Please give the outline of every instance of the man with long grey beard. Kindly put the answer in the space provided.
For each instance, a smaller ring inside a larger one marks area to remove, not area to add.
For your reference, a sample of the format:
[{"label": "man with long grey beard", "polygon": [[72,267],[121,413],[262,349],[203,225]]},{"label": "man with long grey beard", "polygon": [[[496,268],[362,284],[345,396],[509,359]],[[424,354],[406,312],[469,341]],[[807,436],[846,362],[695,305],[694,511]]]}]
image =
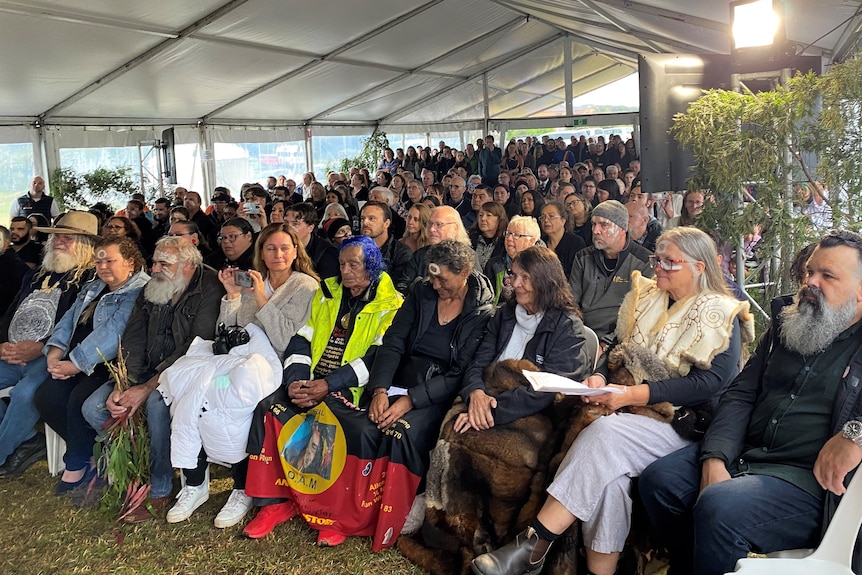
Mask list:
[{"label": "man with long grey beard", "polygon": [[94,277],[94,258],[93,247],[98,237],[98,219],[92,214],[81,211],[70,211],[52,228],[36,228],[51,235],[46,243],[41,267],[37,268],[24,277],[19,291],[0,322],[0,388],[13,387],[8,408],[0,402],[0,476],[14,476],[20,474],[46,454],[45,438],[33,428],[40,418],[32,397],[48,375],[43,348],[55,325],[75,301],[81,286]]},{"label": "man with long grey beard", "polygon": [[[862,280],[862,235],[835,229],[822,238],[808,260],[803,285],[794,297],[778,298],[773,304],[773,325],[763,337],[750,361],[724,394],[702,443],[696,443],[651,464],[640,477],[639,490],[654,527],[666,537],[671,553],[671,572],[675,575],[694,573],[701,575],[721,574],[732,571],[737,560],[751,552],[762,553],[816,546],[862,456]],[[854,560],[854,572],[859,572],[860,554]]]},{"label": "man with long grey beard", "polygon": [[[215,270],[203,264],[199,250],[183,236],[166,236],[156,243],[150,280],[138,297],[122,338],[122,349],[128,356],[126,362],[129,381],[136,383],[122,393],[110,381],[96,391],[85,401],[82,412],[89,424],[98,431],[109,418],[133,413],[145,404],[150,440],[151,491],[149,504],[157,514],[165,509],[172,487],[173,471],[170,459],[170,412],[157,389],[160,374],[185,354],[194,337],[213,340],[222,296],[226,294]],[[146,506],[141,506],[123,519],[128,523],[139,523],[153,518]]]}]

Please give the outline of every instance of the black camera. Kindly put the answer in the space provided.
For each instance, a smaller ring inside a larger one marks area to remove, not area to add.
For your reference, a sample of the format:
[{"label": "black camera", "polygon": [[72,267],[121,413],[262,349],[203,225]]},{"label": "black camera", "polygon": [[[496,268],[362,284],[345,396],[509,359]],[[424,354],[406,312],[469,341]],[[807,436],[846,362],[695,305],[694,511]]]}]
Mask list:
[{"label": "black camera", "polygon": [[224,323],[219,323],[215,339],[212,345],[214,355],[227,354],[232,348],[249,343],[250,337],[247,331],[241,326],[237,325],[233,325],[228,328]]}]

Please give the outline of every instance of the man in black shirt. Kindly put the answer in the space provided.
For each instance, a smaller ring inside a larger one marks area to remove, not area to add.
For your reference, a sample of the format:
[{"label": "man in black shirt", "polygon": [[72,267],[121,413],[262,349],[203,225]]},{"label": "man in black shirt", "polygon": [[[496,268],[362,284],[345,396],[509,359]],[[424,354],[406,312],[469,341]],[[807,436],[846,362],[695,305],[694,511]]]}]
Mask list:
[{"label": "man in black shirt", "polygon": [[17,216],[11,219],[10,230],[10,235],[13,249],[17,253],[19,258],[32,269],[39,266],[42,260],[42,245],[31,240],[30,233],[32,224],[28,218],[23,216]]},{"label": "man in black shirt", "polygon": [[[862,399],[859,383],[862,371],[862,236],[852,232],[834,230],[822,238],[807,262],[803,285],[794,297],[779,298],[773,302],[773,321],[748,364],[723,395],[702,443],[689,446],[651,464],[640,477],[639,491],[657,532],[666,536],[670,545],[672,573],[714,575],[732,571],[737,560],[752,552],[763,553],[816,546],[824,525],[828,524],[852,472],[862,460]],[[840,536],[857,537],[855,531]],[[853,569],[858,572],[858,554]]]}]

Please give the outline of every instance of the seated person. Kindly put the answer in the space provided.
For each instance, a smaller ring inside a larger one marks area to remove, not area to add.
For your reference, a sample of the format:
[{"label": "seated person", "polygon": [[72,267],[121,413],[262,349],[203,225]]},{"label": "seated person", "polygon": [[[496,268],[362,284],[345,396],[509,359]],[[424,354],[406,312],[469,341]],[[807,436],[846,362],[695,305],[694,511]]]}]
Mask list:
[{"label": "seated person", "polygon": [[503,242],[505,251],[489,259],[484,270],[485,275],[490,279],[494,287],[495,297],[495,304],[510,300],[513,292],[512,281],[513,276],[512,269],[512,262],[517,255],[524,250],[536,244],[540,239],[540,229],[536,220],[532,217],[515,215],[509,222],[506,230],[503,234]]},{"label": "seated person", "polygon": [[[273,223],[262,230],[255,245],[254,260],[255,269],[247,271],[254,285],[245,288],[237,285],[235,280],[238,270],[229,267],[219,272],[219,278],[227,294],[222,298],[218,324],[246,326],[252,323],[263,329],[280,361],[290,340],[309,319],[312,299],[318,288],[318,281],[310,260],[293,228],[283,223]],[[252,507],[252,499],[244,494],[248,458],[231,465],[234,487],[226,503],[215,519],[215,527],[220,528],[230,527],[240,522]],[[209,487],[204,481],[193,495],[200,500]],[[205,471],[206,461],[200,461],[200,468],[186,473],[200,476]]]},{"label": "seated person", "polygon": [[33,402],[34,393],[48,375],[46,359],[42,352],[55,324],[73,304],[81,287],[93,277],[94,246],[98,239],[98,218],[93,214],[73,210],[62,216],[55,228],[35,228],[41,232],[49,233],[42,265],[26,275],[16,297],[0,321],[0,375],[0,389],[14,386],[8,407],[0,400],[0,469],[0,476],[13,476],[22,473],[46,454],[45,438],[34,429],[39,415]]},{"label": "seated person", "polygon": [[288,206],[285,217],[285,223],[293,227],[311,260],[318,275],[321,279],[337,276],[339,271],[338,250],[325,238],[317,234],[317,226],[319,222],[319,217],[317,211],[311,203],[306,202]]},{"label": "seated person", "polygon": [[540,370],[581,380],[592,366],[584,345],[584,328],[571,297],[560,262],[552,250],[542,246],[534,246],[520,252],[512,261],[512,286],[515,296],[499,308],[488,324],[481,343],[464,376],[464,383],[459,393],[461,399],[445,417],[437,445],[432,453],[428,477],[425,525],[421,531],[423,549],[414,539],[398,544],[401,552],[427,569],[433,568],[423,559],[431,548],[440,564],[434,567],[436,573],[465,572],[463,562],[473,557],[489,537],[493,541],[511,539],[516,533],[513,529],[525,511],[538,506],[551,447],[555,443],[549,411],[555,394],[538,392],[521,385],[503,390],[492,389],[497,382],[484,379],[487,369],[504,360],[527,360]]},{"label": "seated person", "polygon": [[0,226],[0,268],[4,273],[0,279],[0,317],[4,314],[16,296],[21,286],[22,279],[31,269],[19,256],[11,245],[10,231],[5,226]]},{"label": "seated person", "polygon": [[[414,530],[421,525],[425,507],[422,487],[429,456],[441,422],[460,386],[461,378],[479,343],[491,311],[492,291],[487,278],[473,271],[473,253],[469,247],[454,241],[444,241],[427,251],[430,279],[416,284],[395,317],[375,355],[368,386],[373,388],[372,395],[364,394],[360,406],[367,409],[355,410],[336,403],[331,408],[345,432],[346,448],[351,463],[356,456],[356,474],[345,470],[329,489],[316,495],[313,502],[299,499],[302,514],[335,518],[319,535],[329,546],[336,545],[350,535],[373,535],[372,551],[378,551],[393,544],[403,529]],[[355,502],[348,504],[337,494],[346,492],[360,494]],[[404,524],[412,505],[414,519],[412,526]]]},{"label": "seated person", "polygon": [[429,245],[418,249],[412,254],[412,258],[406,266],[400,282],[396,286],[401,293],[408,293],[413,283],[427,276],[427,263],[425,259],[425,255],[430,246],[437,244],[444,240],[455,240],[470,246],[470,240],[464,227],[460,216],[456,210],[450,206],[441,206],[432,209],[427,229],[429,240]]},{"label": "seated person", "polygon": [[[771,308],[773,323],[761,339],[749,362],[723,395],[703,441],[666,456],[646,468],[639,482],[639,491],[650,520],[669,545],[671,570],[681,574],[716,575],[732,571],[736,562],[750,552],[763,553],[816,546],[832,517],[853,471],[862,459],[862,397],[859,393],[862,322],[862,234],[834,229],[821,239],[807,261],[802,285],[795,295],[776,298]],[[857,541],[852,571],[859,572],[860,559]],[[841,537],[854,537],[854,533],[844,532]]]},{"label": "seated person", "polygon": [[554,250],[560,260],[567,278],[571,273],[572,263],[577,252],[587,246],[581,238],[566,230],[567,213],[563,203],[559,201],[552,201],[545,205],[539,218],[543,233],[542,239],[548,247]]},{"label": "seated person", "polygon": [[252,269],[254,253],[254,235],[251,224],[244,218],[236,217],[227,220],[223,223],[217,238],[220,249],[216,249],[206,258],[205,263],[216,270],[220,270],[230,267],[245,270]]},{"label": "seated person", "polygon": [[83,418],[81,410],[84,401],[110,377],[104,362],[116,360],[119,341],[138,295],[150,278],[144,270],[144,259],[134,240],[125,236],[101,240],[95,247],[96,278],[83,286],[75,302],[55,327],[43,350],[47,363],[48,376],[36,392],[34,402],[41,418],[66,441],[66,450],[63,458],[65,469],[55,490],[56,495],[67,493],[80,486],[85,486],[96,472],[93,449],[97,433]]},{"label": "seated person", "polygon": [[[380,252],[373,240],[365,236],[354,236],[344,241],[339,252],[340,277],[324,279],[314,297],[310,320],[292,339],[286,350],[283,385],[276,393],[261,402],[252,425],[248,446],[249,460],[246,493],[256,499],[255,504],[262,508],[242,533],[253,539],[264,537],[301,510],[306,517],[317,517],[315,504],[328,501],[324,496],[340,496],[342,491],[329,489],[344,475],[344,480],[363,469],[356,455],[346,452],[344,431],[335,414],[344,409],[359,410],[375,352],[402,301],[384,267]],[[334,542],[326,531],[321,531],[317,543],[325,547]],[[311,523],[316,529],[327,523]]]},{"label": "seated person", "polygon": [[633,271],[638,270],[644,277],[652,277],[653,271],[647,260],[652,253],[632,240],[627,233],[629,216],[625,206],[614,200],[608,200],[600,204],[591,211],[592,233],[592,244],[577,253],[573,262],[570,285],[576,303],[583,312],[585,325],[594,330],[602,342],[606,344],[612,340],[620,304],[631,287],[630,279]]},{"label": "seated person", "polygon": [[[129,382],[135,382],[127,391],[119,392],[112,382],[105,383],[86,399],[82,408],[83,415],[93,429],[100,430],[109,419],[133,413],[145,404],[150,442],[150,500],[147,506],[142,505],[123,519],[128,523],[137,523],[154,519],[149,507],[158,515],[166,508],[172,488],[173,474],[170,458],[170,413],[157,389],[160,374],[185,354],[194,338],[213,339],[220,300],[224,292],[215,270],[204,265],[200,254],[193,244],[183,237],[165,236],[156,243],[150,280],[138,297],[122,337],[122,348],[130,351],[126,363]],[[188,478],[189,486],[200,485],[204,478]]]},{"label": "seated person", "polygon": [[[641,406],[663,402],[692,406],[715,400],[738,372],[742,333],[753,337],[753,318],[747,313],[748,305],[729,296],[719,269],[715,245],[706,234],[694,228],[679,228],[661,235],[656,254],[653,258],[656,280],[632,273],[632,288],[620,308],[614,345],[620,342],[644,348],[664,364],[670,377],[621,388],[625,393],[606,393],[589,399],[613,411],[629,406]],[[613,575],[631,525],[631,478],[639,475],[648,464],[693,442],[683,437],[667,422],[638,413],[617,412],[594,421],[575,438],[547,491],[549,498],[529,526],[508,545],[473,560],[473,571],[480,575],[509,575],[541,571],[547,551],[554,540],[579,519],[582,523],[588,571],[596,575]],[[592,387],[604,387],[608,379],[605,353],[596,373],[583,382]]]}]

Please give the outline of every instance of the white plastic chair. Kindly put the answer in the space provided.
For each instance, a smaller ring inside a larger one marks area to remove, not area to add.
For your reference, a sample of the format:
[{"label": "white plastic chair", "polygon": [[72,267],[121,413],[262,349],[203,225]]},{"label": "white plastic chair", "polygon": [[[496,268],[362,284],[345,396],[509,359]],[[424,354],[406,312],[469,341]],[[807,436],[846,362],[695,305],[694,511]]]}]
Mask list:
[{"label": "white plastic chair", "polygon": [[[64,464],[63,459],[66,449],[66,442],[56,432],[47,425],[45,425],[46,446],[47,452],[48,468],[49,472],[52,476],[56,476],[64,470]],[[9,397],[13,387],[7,387],[0,390],[0,398]]]},{"label": "white plastic chair", "polygon": [[599,343],[599,339],[595,331],[584,325],[585,337],[585,346],[589,357],[594,361],[590,369],[594,369],[601,354],[601,348]]},{"label": "white plastic chair", "polygon": [[48,467],[49,472],[52,476],[56,476],[64,471],[65,467],[63,459],[66,449],[66,443],[62,437],[46,424],[45,429]]},{"label": "white plastic chair", "polygon": [[[851,569],[853,552],[862,519],[862,468],[854,476],[835,513],[819,546],[812,554],[803,557],[773,556],[762,558],[745,558],[738,561],[734,573],[749,575],[854,575]],[[805,551],[786,551],[775,555],[798,555]]]}]

